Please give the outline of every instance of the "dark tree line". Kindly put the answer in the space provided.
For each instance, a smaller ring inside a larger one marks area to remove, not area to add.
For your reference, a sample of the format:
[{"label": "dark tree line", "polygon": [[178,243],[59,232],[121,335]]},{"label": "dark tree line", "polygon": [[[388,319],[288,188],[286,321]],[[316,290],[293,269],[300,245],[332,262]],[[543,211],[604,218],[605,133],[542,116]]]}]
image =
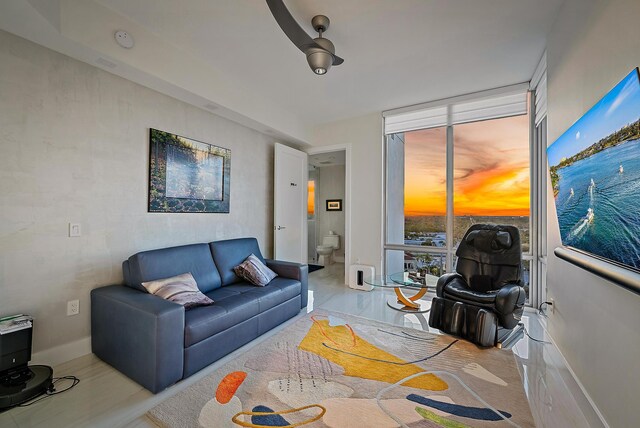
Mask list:
[{"label": "dark tree line", "polygon": [[640,138],[640,118],[638,120],[623,127],[619,130],[605,137],[578,153],[568,158],[563,158],[559,164],[554,166],[550,167],[550,172],[554,194],[556,197],[559,191],[559,177],[558,170],[579,161],[589,157],[611,147],[614,147],[622,143]]}]

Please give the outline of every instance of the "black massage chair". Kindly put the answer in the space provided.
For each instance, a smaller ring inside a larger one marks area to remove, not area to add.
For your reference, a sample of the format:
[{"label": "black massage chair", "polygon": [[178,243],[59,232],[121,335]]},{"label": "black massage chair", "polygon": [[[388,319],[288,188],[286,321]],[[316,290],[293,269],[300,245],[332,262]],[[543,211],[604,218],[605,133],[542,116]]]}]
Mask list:
[{"label": "black massage chair", "polygon": [[457,257],[456,272],[444,275],[437,281],[437,296],[433,299],[430,314],[429,325],[450,334],[461,337],[482,346],[505,346],[520,335],[520,323],[528,290],[523,286],[522,255],[519,231],[513,226],[486,224],[478,224],[472,226],[465,234],[456,252]]}]

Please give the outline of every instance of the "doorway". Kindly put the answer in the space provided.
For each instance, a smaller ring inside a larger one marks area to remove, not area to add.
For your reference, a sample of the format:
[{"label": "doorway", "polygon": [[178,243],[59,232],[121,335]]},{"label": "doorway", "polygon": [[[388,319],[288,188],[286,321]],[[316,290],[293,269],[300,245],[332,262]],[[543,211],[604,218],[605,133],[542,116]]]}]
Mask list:
[{"label": "doorway", "polygon": [[308,236],[308,264],[330,266],[332,271],[339,269],[344,271],[344,283],[348,282],[348,267],[350,260],[350,147],[346,145],[338,146],[317,147],[307,150],[308,156],[308,192],[306,217]]},{"label": "doorway", "polygon": [[304,204],[307,191],[305,187],[307,179],[307,154],[303,152],[281,144],[275,143],[274,169],[274,259],[299,263],[307,263],[307,235]]}]

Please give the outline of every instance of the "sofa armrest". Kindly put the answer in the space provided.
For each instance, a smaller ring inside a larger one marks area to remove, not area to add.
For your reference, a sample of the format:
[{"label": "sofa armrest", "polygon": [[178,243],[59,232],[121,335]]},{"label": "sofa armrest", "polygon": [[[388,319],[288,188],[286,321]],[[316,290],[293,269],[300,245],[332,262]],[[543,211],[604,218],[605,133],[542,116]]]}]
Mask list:
[{"label": "sofa armrest", "polygon": [[308,300],[308,265],[290,262],[266,259],[267,268],[268,267],[281,277],[295,279],[301,282],[301,307],[303,308],[307,306]]},{"label": "sofa armrest", "polygon": [[91,340],[93,353],[103,360],[155,394],[183,378],[184,332],[185,319],[183,306],[163,299],[157,296],[120,285],[112,285],[91,290]]}]

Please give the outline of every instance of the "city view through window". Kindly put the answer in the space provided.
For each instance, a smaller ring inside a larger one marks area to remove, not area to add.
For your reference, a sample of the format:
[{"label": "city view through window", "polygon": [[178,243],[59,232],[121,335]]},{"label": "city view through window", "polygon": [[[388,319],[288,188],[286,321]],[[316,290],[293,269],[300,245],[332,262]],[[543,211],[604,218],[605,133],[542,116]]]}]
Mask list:
[{"label": "city view through window", "polygon": [[[447,250],[447,181],[446,127],[414,131],[404,133],[404,245],[428,247],[442,250],[442,254],[413,252],[409,249],[404,251],[404,270],[416,270],[439,276],[447,270],[445,252],[456,248],[468,228],[473,224],[482,223],[511,224],[519,227],[524,252],[529,252],[530,234],[530,178],[529,119],[527,115],[510,117],[457,125],[453,126],[453,247]],[[525,264],[525,279],[528,283],[528,260]]]}]

